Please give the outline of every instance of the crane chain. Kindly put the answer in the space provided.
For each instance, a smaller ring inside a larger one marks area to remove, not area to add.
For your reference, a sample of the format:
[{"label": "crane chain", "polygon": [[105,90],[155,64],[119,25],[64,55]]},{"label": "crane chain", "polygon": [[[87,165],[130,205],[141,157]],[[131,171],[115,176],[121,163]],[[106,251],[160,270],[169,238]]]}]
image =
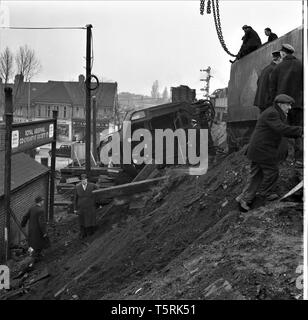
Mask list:
[{"label": "crane chain", "polygon": [[[207,14],[210,14],[211,12],[211,1],[212,1],[213,14],[216,30],[218,37],[222,47],[225,51],[227,53],[231,56],[234,57],[236,57],[236,55],[232,54],[228,49],[225,43],[223,36],[221,25],[219,7],[219,0],[216,0],[216,8],[215,5],[215,0],[209,0],[208,0],[207,5]],[[205,0],[200,0],[200,13],[202,16],[204,12]]]},{"label": "crane chain", "polygon": [[201,0],[200,3],[200,14],[203,15],[204,13],[205,0]]}]

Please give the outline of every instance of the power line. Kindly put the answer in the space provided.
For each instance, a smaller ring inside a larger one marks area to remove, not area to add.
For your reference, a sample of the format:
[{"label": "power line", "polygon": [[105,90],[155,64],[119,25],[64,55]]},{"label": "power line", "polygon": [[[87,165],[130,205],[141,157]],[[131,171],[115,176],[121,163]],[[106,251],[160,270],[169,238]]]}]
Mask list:
[{"label": "power line", "polygon": [[35,29],[36,30],[65,30],[82,29],[86,29],[86,27],[0,27],[0,29],[16,29],[31,30]]}]

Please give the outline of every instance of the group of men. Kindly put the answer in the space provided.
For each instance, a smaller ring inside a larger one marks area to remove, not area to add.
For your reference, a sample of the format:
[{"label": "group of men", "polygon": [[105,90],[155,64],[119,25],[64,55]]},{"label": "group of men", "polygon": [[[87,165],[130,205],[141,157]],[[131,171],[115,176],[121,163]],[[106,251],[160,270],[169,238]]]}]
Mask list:
[{"label": "group of men", "polygon": [[[232,63],[238,60],[261,47],[262,43],[260,38],[258,34],[251,26],[245,25],[242,28],[245,34],[242,38],[242,45],[234,61],[231,60],[229,61]],[[279,37],[276,34],[272,32],[270,28],[266,27],[264,31],[265,35],[268,37],[268,41],[266,43],[273,41]]]},{"label": "group of men", "polygon": [[[82,173],[81,178],[81,183],[75,186],[74,199],[74,213],[78,214],[80,232],[79,239],[84,239],[85,237],[93,235],[96,230],[96,206],[95,199],[92,192],[98,188],[96,184],[89,182],[86,175]],[[35,205],[31,207],[23,217],[21,222],[21,226],[24,227],[28,224],[28,244],[31,249],[31,254],[34,258],[35,261],[39,261],[42,257],[42,251],[50,246],[49,239],[47,233],[47,227],[46,216],[44,208],[44,200],[41,196],[35,197]]]},{"label": "group of men", "polygon": [[251,162],[250,174],[247,183],[242,192],[236,199],[240,206],[240,210],[245,212],[249,210],[255,198],[257,193],[269,200],[273,200],[279,197],[274,191],[279,177],[279,163],[286,159],[288,150],[288,142],[287,138],[291,138],[295,139],[294,148],[294,164],[300,167],[303,167],[303,65],[294,55],[295,49],[289,44],[282,44],[281,50],[272,52],[272,62],[263,69],[258,80],[258,85],[254,105],[259,107],[260,111],[260,116],[258,120],[247,150],[247,155]]}]

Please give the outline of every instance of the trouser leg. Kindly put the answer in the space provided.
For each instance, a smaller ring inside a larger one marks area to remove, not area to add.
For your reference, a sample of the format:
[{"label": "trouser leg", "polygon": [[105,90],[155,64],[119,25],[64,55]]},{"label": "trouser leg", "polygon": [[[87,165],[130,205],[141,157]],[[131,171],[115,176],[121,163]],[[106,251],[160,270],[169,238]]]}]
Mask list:
[{"label": "trouser leg", "polygon": [[[295,126],[299,126],[303,127],[303,109],[297,108],[289,110],[288,119],[289,124]],[[302,161],[303,161],[303,138],[300,137],[295,139],[294,148],[294,156],[295,160]]]},{"label": "trouser leg", "polygon": [[80,236],[81,238],[85,238],[86,236],[86,228],[82,225],[80,225]]},{"label": "trouser leg", "polygon": [[262,168],[263,176],[262,191],[259,192],[264,196],[266,196],[270,195],[274,188],[276,187],[279,176],[279,169],[277,164],[260,164],[261,170]]},{"label": "trouser leg", "polygon": [[254,199],[257,191],[262,181],[263,177],[263,173],[261,168],[258,163],[252,162],[251,165],[250,172],[246,186],[244,188],[242,195],[242,200],[246,202],[247,203],[251,203]]}]

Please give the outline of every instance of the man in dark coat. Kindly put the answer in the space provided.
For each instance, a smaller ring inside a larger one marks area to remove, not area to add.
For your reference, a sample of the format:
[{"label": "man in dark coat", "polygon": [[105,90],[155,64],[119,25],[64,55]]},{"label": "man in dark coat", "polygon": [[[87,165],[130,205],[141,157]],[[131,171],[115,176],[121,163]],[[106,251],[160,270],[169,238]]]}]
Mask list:
[{"label": "man in dark coat", "polygon": [[[282,94],[288,95],[294,98],[295,102],[288,115],[288,120],[290,125],[303,126],[303,66],[300,60],[297,59],[293,54],[295,50],[290,44],[283,44],[280,51],[283,59],[281,63],[275,68],[271,74],[270,83],[270,98],[272,102],[275,96]],[[294,152],[295,162],[302,162],[303,156],[303,142],[302,138],[297,138],[295,141]]]},{"label": "man in dark coat", "polygon": [[303,136],[303,129],[299,126],[291,126],[287,124],[287,114],[294,102],[293,98],[284,94],[276,96],[274,101],[274,105],[266,109],[260,116],[258,120],[253,134],[248,147],[247,155],[251,162],[250,176],[248,177],[248,181],[242,193],[236,199],[239,203],[241,211],[248,211],[255,197],[256,193],[262,184],[262,190],[259,192],[268,200],[273,200],[279,196],[271,193],[277,182],[279,175],[279,158],[278,151],[283,137],[289,137],[294,138]]},{"label": "man in dark coat", "polygon": [[49,245],[49,241],[47,235],[47,227],[45,214],[43,206],[44,204],[44,200],[41,196],[37,196],[35,200],[35,205],[31,207],[23,218],[21,224],[22,227],[25,227],[28,222],[28,243],[30,248],[34,249],[33,256],[37,259],[41,257],[41,253],[43,249],[46,249]]},{"label": "man in dark coat", "polygon": [[264,31],[265,31],[265,35],[268,36],[268,40],[267,43],[271,42],[272,41],[273,41],[279,37],[274,33],[272,32],[270,28],[266,27]]},{"label": "man in dark coat", "polygon": [[257,89],[254,102],[254,106],[260,107],[259,108],[261,113],[262,112],[268,107],[272,105],[272,101],[270,99],[270,90],[269,92],[270,77],[273,70],[276,66],[278,64],[281,62],[281,58],[280,51],[276,51],[272,52],[272,62],[262,70],[257,82]]},{"label": "man in dark coat", "polygon": [[244,30],[245,34],[242,38],[243,42],[238,54],[237,55],[236,59],[239,59],[243,57],[251,52],[256,50],[257,49],[262,46],[261,40],[259,36],[255,30],[250,26],[245,25],[241,28]]},{"label": "man in dark coat", "polygon": [[81,183],[78,184],[75,189],[74,203],[75,209],[75,213],[78,213],[79,217],[80,233],[80,237],[83,238],[89,235],[91,235],[95,232],[96,224],[96,208],[95,199],[92,192],[98,188],[94,183],[88,183],[86,174],[81,174]]}]

